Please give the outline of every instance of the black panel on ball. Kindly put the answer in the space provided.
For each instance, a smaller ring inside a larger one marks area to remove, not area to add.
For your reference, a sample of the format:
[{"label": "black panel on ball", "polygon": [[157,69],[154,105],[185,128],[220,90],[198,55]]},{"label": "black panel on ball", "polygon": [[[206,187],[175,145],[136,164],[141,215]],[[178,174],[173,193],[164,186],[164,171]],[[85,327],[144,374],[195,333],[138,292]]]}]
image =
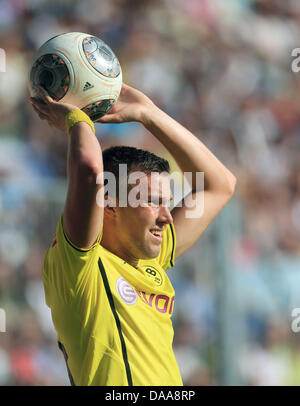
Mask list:
[{"label": "black panel on ball", "polygon": [[91,121],[96,121],[103,116],[109,112],[112,107],[114,103],[114,99],[106,99],[92,103],[88,105],[81,109],[90,117]]},{"label": "black panel on ball", "polygon": [[58,55],[54,54],[45,54],[37,59],[33,65],[30,74],[31,86],[39,85],[45,89],[52,98],[56,100],[60,100],[64,97],[67,92],[69,88],[70,80],[70,76],[68,68],[66,64],[62,58]]}]

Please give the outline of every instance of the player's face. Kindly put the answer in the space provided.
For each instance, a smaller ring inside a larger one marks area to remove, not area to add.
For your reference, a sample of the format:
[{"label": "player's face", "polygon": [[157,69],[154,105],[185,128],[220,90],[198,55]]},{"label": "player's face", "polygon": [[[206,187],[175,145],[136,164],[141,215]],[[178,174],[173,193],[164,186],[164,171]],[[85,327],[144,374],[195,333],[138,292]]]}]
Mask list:
[{"label": "player's face", "polygon": [[[122,240],[126,245],[126,249],[130,255],[140,259],[155,258],[159,253],[162,240],[162,232],[167,225],[173,221],[169,208],[169,204],[172,197],[169,180],[165,174],[153,173],[150,175],[146,175],[140,179],[139,185],[139,189],[131,188],[128,194],[128,207],[123,208],[119,208],[119,230],[122,230]],[[136,195],[138,197],[139,203],[137,207],[132,207],[131,203],[135,203],[132,201]],[[135,192],[140,189],[140,193]]]}]

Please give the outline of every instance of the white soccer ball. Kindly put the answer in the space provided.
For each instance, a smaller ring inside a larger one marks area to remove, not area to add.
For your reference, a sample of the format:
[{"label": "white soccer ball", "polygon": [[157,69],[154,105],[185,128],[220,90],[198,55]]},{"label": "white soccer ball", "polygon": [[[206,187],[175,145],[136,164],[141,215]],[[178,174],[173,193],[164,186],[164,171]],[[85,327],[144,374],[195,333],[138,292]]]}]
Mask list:
[{"label": "white soccer ball", "polygon": [[32,61],[29,77],[29,88],[32,97],[37,96],[34,86],[41,85],[54,100],[58,100],[75,105],[81,109],[94,121],[106,114],[112,107],[119,96],[122,84],[122,72],[120,64],[114,52],[100,39],[92,35],[76,32],[62,34],[52,38],[46,42],[40,47]]}]

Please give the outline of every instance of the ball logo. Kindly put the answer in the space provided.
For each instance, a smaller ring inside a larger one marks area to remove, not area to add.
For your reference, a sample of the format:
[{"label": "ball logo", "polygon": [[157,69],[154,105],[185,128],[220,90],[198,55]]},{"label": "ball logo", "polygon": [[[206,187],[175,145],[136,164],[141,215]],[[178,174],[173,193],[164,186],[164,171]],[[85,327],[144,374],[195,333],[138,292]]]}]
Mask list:
[{"label": "ball logo", "polygon": [[120,297],[125,303],[129,305],[133,305],[136,303],[137,299],[137,295],[135,291],[123,277],[119,277],[116,284],[116,288],[117,292]]}]

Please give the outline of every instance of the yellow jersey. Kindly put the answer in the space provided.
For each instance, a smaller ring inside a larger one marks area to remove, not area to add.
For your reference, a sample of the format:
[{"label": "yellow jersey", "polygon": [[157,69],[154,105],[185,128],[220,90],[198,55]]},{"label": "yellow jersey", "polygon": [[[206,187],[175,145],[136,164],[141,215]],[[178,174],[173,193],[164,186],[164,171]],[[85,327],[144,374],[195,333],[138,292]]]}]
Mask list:
[{"label": "yellow jersey", "polygon": [[53,243],[46,253],[43,268],[43,279],[46,301],[51,310],[52,318],[58,337],[59,348],[63,351],[67,364],[71,384],[78,385],[111,386],[172,386],[183,385],[172,347],[174,333],[171,318],[174,306],[174,290],[166,273],[167,269],[173,266],[176,238],[173,224],[168,225],[163,232],[163,239],[158,258],[139,261],[137,269],[101,246],[100,236],[95,245],[88,250],[79,249],[68,238],[63,228],[62,216],[59,221]]}]

